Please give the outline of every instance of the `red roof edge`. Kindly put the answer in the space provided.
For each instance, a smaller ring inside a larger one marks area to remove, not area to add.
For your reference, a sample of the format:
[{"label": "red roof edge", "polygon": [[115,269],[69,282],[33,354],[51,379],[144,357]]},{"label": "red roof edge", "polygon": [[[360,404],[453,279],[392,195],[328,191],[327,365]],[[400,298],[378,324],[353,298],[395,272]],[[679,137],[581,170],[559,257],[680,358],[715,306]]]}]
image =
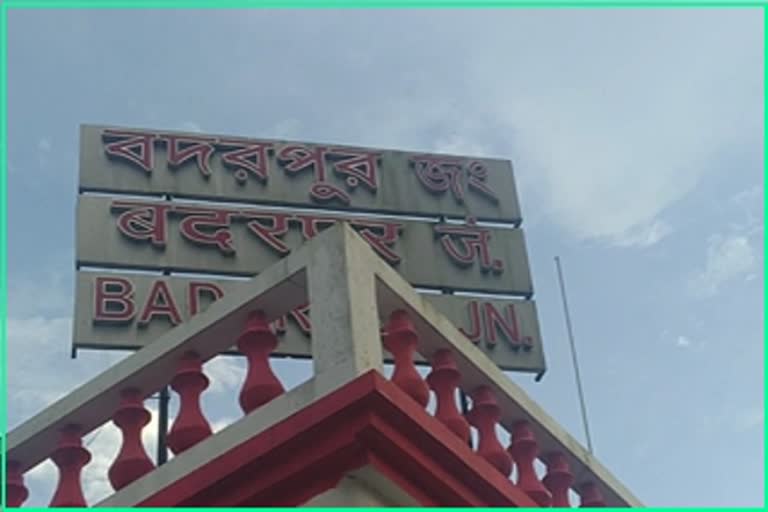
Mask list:
[{"label": "red roof edge", "polygon": [[[231,507],[296,506],[337,485],[345,473],[370,464],[424,506],[445,506],[456,507],[479,506],[538,507],[536,503],[406,394],[376,371],[370,371],[202,466],[145,499],[137,506],[150,507]],[[214,442],[215,436],[203,442]]]}]

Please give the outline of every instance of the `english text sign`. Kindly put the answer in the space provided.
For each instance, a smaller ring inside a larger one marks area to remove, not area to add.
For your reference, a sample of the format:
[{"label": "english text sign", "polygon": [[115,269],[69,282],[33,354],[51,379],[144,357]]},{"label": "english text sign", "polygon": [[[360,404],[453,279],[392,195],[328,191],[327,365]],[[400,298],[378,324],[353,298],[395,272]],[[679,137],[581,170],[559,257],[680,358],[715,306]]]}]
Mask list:
[{"label": "english text sign", "polygon": [[[242,282],[233,280],[154,276],[120,273],[103,273],[80,271],[77,277],[77,309],[74,328],[75,347],[87,348],[138,349],[153,341],[170,328],[183,322],[206,308]],[[534,301],[498,300],[426,294],[427,299],[465,333],[469,341],[479,347],[502,369],[541,373],[545,367]],[[274,354],[301,357],[311,357],[311,330],[310,307],[307,305],[296,309],[272,325],[279,338],[279,344]]]}]

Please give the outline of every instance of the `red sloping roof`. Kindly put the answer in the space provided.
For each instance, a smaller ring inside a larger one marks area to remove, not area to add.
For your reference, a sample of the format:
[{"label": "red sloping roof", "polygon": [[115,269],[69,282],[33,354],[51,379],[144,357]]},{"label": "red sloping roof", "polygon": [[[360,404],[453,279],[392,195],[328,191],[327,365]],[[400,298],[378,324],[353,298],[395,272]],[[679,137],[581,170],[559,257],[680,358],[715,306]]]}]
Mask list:
[{"label": "red sloping roof", "polygon": [[[347,472],[370,464],[424,506],[482,506],[537,507],[536,503],[396,386],[372,370],[220,456],[144,500],[138,506],[161,507],[190,506],[196,507],[283,506],[300,505],[322,492],[335,486]],[[203,442],[215,442],[214,436]]]}]

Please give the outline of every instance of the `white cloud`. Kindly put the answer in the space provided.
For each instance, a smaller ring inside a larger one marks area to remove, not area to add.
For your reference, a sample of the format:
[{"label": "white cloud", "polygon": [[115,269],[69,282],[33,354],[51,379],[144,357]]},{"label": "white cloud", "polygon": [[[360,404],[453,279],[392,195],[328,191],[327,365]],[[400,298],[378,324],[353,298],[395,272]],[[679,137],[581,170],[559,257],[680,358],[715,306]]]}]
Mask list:
[{"label": "white cloud", "polygon": [[245,378],[245,359],[241,357],[229,356],[218,356],[208,361],[204,365],[204,372],[210,380],[210,391],[215,393],[218,392],[238,392]]},{"label": "white cloud", "polygon": [[763,221],[763,184],[757,184],[731,196],[728,202],[737,208],[742,215],[742,219],[738,222],[732,224],[731,227],[733,231],[751,238],[756,237],[762,234],[764,228]]},{"label": "white cloud", "polygon": [[[114,492],[108,477],[108,472],[115,460],[122,444],[122,435],[119,428],[109,421],[85,437],[84,444],[91,453],[92,458],[90,463],[83,470],[83,487],[87,503],[92,505],[102,500]],[[149,410],[151,417],[150,421],[142,431],[142,441],[146,452],[152,461],[156,463],[156,457],[158,425],[159,416],[156,407],[145,401],[145,407]],[[173,424],[174,417],[169,417],[169,425]],[[169,451],[168,458],[172,458],[173,454]]]},{"label": "white cloud", "polygon": [[721,286],[736,278],[749,273],[755,266],[756,258],[752,245],[747,237],[738,235],[723,236],[714,234],[708,241],[707,255],[704,269],[691,280],[691,286],[694,293],[700,297],[710,297],[716,294],[720,290]]},{"label": "white cloud", "polygon": [[648,224],[634,227],[627,230],[623,233],[613,237],[613,244],[620,247],[638,247],[640,248],[649,247],[658,243],[672,233],[673,229],[669,224],[662,220],[655,220]]},{"label": "white cloud", "polygon": [[[8,285],[8,296],[13,299],[8,301],[8,317],[25,318],[38,315],[44,315],[49,318],[62,316],[71,313],[73,301],[73,292],[69,280],[73,274],[70,268],[72,259],[71,253],[59,256],[56,261],[62,263],[49,264],[35,272],[34,278],[17,279],[10,275]],[[46,300],[41,300],[42,296]]]},{"label": "white cloud", "polygon": [[691,345],[691,341],[688,337],[681,335],[677,337],[676,344],[679,347],[688,347]]},{"label": "white cloud", "polygon": [[27,472],[24,477],[33,480],[48,482],[54,482],[57,477],[58,471],[54,463],[50,459],[46,459],[44,462],[36,466]]},{"label": "white cloud", "polygon": [[[90,462],[84,467],[82,475],[82,486],[87,504],[94,505],[114,492],[108,476],[109,469],[114,462],[122,444],[122,433],[112,422],[108,422],[84,437],[83,445],[89,452],[91,456]],[[29,502],[25,504],[29,506],[43,505],[48,503],[52,497],[58,480],[58,470],[50,459],[46,460],[29,471],[25,474],[32,491]],[[144,428],[142,432],[142,440],[147,454],[153,462],[156,462],[156,446],[158,423],[158,416],[156,407],[145,404],[151,415],[151,420]],[[170,417],[169,424],[173,423],[173,417]],[[174,456],[169,451],[169,459]]]},{"label": "white cloud", "polygon": [[[51,375],[50,366],[65,355],[71,333],[71,318],[51,318],[35,317],[20,319],[10,317],[7,324],[8,344],[9,425],[12,426],[60,398],[65,394],[65,387],[60,385],[56,375]],[[61,380],[67,380],[63,374]]]},{"label": "white cloud", "polygon": [[[8,335],[8,419],[9,427],[13,427],[47,407],[70,391],[127,355],[121,352],[100,352],[90,351],[84,352],[75,360],[70,360],[70,351],[72,331],[72,321],[70,317],[47,318],[39,316],[24,318],[8,317],[7,331]],[[52,368],[61,368],[62,359],[66,361],[66,371],[51,371]]]},{"label": "white cloud", "polygon": [[[664,11],[498,12],[493,15],[468,11],[458,16],[443,12],[432,15],[429,39],[406,28],[420,23],[392,13],[381,18],[382,30],[395,18],[400,26],[395,48],[412,46],[393,67],[386,61],[393,49],[374,49],[367,66],[350,60],[348,72],[371,77],[372,92],[363,98],[349,97],[343,111],[330,130],[362,143],[406,149],[453,145],[452,134],[461,134],[461,148],[513,159],[526,217],[542,212],[574,236],[627,246],[650,246],[669,234],[669,226],[659,219],[661,213],[693,191],[705,175],[715,170],[713,162],[724,152],[760,148],[762,128],[762,29],[760,20],[745,12]],[[386,79],[387,73],[408,78],[408,88]],[[474,38],[455,41],[454,33],[474,29]]]},{"label": "white cloud", "polygon": [[451,135],[437,140],[433,147],[433,152],[452,155],[473,156],[483,156],[488,155],[490,151],[488,147],[468,138],[463,137],[457,134]]},{"label": "white cloud", "polygon": [[232,424],[239,420],[241,418],[236,418],[224,417],[211,423],[212,432],[217,433]]}]

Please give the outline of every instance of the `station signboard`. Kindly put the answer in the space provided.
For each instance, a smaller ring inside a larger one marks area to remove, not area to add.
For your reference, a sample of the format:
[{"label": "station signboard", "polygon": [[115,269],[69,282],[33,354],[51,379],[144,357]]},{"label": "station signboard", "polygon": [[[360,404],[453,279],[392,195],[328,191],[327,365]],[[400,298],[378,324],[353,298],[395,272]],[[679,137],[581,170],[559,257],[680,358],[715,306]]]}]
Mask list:
[{"label": "station signboard", "polygon": [[[327,228],[342,220],[348,222],[383,260],[392,266],[413,286],[451,293],[426,295],[432,302],[502,369],[543,373],[545,365],[526,248],[512,166],[508,160],[421,153],[324,144],[106,126],[83,125],[80,134],[80,173],[77,218],[76,264],[78,268],[73,348],[138,349],[206,307],[244,279],[260,273]],[[280,339],[275,355],[309,357],[311,337],[310,305],[303,306],[272,325]],[[470,297],[452,292],[503,294],[504,298]],[[203,277],[184,277],[179,274],[207,275]]]}]

